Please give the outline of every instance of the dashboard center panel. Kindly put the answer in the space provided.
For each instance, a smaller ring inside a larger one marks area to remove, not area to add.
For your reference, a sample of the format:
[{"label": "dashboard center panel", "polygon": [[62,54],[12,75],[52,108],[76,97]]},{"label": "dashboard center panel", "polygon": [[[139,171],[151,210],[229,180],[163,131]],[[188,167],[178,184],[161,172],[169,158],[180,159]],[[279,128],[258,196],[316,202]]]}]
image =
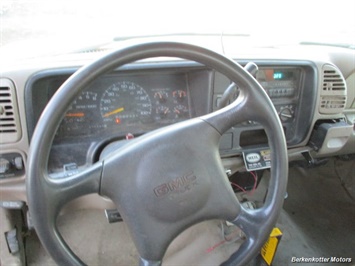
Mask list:
[{"label": "dashboard center panel", "polygon": [[[287,143],[289,147],[296,145],[305,139],[311,125],[312,114],[316,99],[316,94],[313,88],[316,87],[315,68],[310,62],[288,62],[282,64],[276,63],[273,65],[265,65],[258,63],[259,69],[255,77],[268,95],[273,103],[278,114],[283,127]],[[235,126],[229,130],[221,140],[220,151],[222,156],[227,156],[232,155],[253,147],[267,147],[268,143],[267,136],[262,126],[258,123],[254,121],[246,121]],[[218,83],[215,81],[214,92],[214,101],[213,110],[217,110],[219,101],[223,94],[225,86],[218,86],[224,78],[224,84],[229,84],[232,82],[224,77],[217,77]],[[220,75],[216,72],[216,76]]]}]

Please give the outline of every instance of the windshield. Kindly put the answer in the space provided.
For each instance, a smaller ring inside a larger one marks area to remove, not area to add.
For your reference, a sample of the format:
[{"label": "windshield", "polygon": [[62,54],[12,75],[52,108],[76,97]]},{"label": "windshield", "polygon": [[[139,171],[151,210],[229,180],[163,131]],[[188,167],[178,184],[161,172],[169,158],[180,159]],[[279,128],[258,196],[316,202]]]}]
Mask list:
[{"label": "windshield", "polygon": [[319,45],[336,45],[351,48],[355,47],[355,17],[352,13],[355,9],[355,0],[328,1],[320,0],[306,1],[302,0],[288,1],[281,0],[257,1],[187,1],[183,0],[175,1],[114,1],[104,0],[98,1],[76,0],[39,0],[35,1],[23,0],[0,0],[0,22],[1,38],[0,47],[8,53],[26,56],[30,53],[58,52],[78,49],[125,39],[135,37],[184,35],[189,36],[208,35],[213,36],[236,36],[249,46],[278,45],[301,43],[315,43]]}]

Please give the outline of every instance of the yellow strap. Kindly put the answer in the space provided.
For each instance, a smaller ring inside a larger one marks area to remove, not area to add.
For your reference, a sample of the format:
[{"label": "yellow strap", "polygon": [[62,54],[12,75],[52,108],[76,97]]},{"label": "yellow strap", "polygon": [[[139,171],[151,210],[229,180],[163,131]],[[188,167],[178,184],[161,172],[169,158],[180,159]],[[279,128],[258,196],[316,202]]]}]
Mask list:
[{"label": "yellow strap", "polygon": [[270,266],[274,257],[278,245],[279,239],[278,237],[282,236],[282,232],[278,228],[274,228],[270,234],[270,236],[269,238],[262,248],[261,253],[261,255],[267,264]]}]

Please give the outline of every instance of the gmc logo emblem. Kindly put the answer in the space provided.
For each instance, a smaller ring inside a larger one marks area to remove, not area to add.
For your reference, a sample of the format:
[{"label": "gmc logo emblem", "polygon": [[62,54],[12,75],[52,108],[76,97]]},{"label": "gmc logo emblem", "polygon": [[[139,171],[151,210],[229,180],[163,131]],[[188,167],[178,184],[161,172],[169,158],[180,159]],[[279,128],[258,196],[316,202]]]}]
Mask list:
[{"label": "gmc logo emblem", "polygon": [[198,178],[194,175],[193,171],[192,171],[180,177],[176,178],[169,182],[168,183],[164,183],[154,188],[154,192],[157,197],[161,197],[166,195],[172,192],[175,192],[182,193],[189,190],[194,186],[197,185],[196,179]]}]

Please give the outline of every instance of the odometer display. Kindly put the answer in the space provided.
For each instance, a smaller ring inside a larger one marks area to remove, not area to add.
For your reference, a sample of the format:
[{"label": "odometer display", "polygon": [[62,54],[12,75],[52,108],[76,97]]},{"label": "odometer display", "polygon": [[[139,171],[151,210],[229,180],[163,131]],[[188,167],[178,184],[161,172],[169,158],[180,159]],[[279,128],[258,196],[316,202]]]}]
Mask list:
[{"label": "odometer display", "polygon": [[100,103],[100,110],[101,116],[105,123],[112,124],[110,123],[119,124],[133,124],[139,122],[139,121],[143,123],[147,121],[151,118],[152,106],[150,98],[146,91],[139,85],[135,83],[127,81],[123,81],[121,82],[116,82],[106,89],[102,96]]}]

